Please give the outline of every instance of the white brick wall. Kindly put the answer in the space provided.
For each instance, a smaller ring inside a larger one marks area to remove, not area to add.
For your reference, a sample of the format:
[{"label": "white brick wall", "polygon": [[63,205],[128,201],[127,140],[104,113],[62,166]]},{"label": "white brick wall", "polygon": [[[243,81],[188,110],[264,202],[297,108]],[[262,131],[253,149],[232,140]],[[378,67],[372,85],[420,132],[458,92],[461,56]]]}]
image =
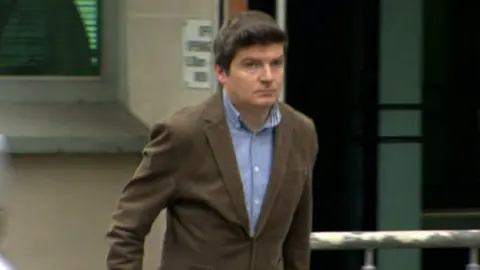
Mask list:
[{"label": "white brick wall", "polygon": [[[139,155],[32,155],[14,157],[12,162],[14,175],[13,191],[10,200],[10,218],[7,234],[6,255],[18,269],[29,270],[70,270],[105,269],[105,256],[106,250],[105,234],[108,228],[111,212],[124,184],[131,176],[139,161]],[[145,269],[155,269],[160,259],[161,233],[163,223],[159,220],[147,241]]]},{"label": "white brick wall", "polygon": [[126,88],[127,94],[125,100],[132,112],[144,122],[149,125],[162,118],[184,105],[195,103],[209,96],[213,90],[189,90],[184,88],[182,73],[182,27],[185,19],[205,19],[216,20],[218,16],[218,0],[127,0],[126,5],[126,54]]}]

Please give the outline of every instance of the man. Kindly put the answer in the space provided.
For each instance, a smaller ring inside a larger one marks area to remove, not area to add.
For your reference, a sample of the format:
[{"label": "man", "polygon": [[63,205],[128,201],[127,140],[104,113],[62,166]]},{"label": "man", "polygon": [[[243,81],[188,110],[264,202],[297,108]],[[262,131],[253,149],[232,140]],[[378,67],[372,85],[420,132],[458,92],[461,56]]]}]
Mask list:
[{"label": "man", "polygon": [[142,270],[144,240],[160,211],[167,208],[167,222],[161,266],[161,270],[308,270],[310,256],[309,239],[312,215],[311,178],[317,150],[315,126],[310,119],[286,105],[278,101],[282,88],[287,37],[270,16],[259,12],[249,11],[240,14],[226,23],[219,32],[214,42],[216,76],[224,89],[203,103],[181,109],[167,120],[154,126],[151,135],[151,140],[144,150],[143,159],[133,179],[126,186],[118,204],[108,236],[110,247],[107,260],[109,270]]}]

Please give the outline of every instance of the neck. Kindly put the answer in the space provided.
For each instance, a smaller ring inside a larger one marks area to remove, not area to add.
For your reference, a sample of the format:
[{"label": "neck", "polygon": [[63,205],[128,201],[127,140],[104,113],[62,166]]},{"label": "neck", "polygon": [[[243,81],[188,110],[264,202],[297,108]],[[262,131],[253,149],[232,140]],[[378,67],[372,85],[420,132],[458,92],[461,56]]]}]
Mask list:
[{"label": "neck", "polygon": [[232,104],[239,113],[240,114],[240,118],[245,125],[251,130],[255,132],[259,131],[263,127],[267,120],[271,111],[271,107],[260,107],[243,104],[240,102],[236,102],[235,99],[231,99]]},{"label": "neck", "polygon": [[255,132],[260,130],[263,127],[267,120],[269,116],[271,108],[253,109],[251,109],[236,107],[240,114],[241,119],[249,129]]},{"label": "neck", "polygon": [[251,130],[255,132],[259,131],[265,124],[269,116],[272,107],[264,107],[250,106],[246,104],[243,104],[237,100],[234,96],[226,94],[235,108],[240,114],[240,118],[245,125]]}]

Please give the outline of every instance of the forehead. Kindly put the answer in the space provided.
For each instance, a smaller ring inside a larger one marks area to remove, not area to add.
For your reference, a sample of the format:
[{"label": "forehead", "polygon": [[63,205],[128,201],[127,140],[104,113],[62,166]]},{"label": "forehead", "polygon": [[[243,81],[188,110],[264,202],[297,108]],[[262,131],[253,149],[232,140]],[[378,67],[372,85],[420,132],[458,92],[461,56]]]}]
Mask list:
[{"label": "forehead", "polygon": [[284,55],[284,44],[269,44],[267,45],[255,45],[239,49],[236,54],[234,60],[240,61],[248,59],[271,60],[279,58]]}]

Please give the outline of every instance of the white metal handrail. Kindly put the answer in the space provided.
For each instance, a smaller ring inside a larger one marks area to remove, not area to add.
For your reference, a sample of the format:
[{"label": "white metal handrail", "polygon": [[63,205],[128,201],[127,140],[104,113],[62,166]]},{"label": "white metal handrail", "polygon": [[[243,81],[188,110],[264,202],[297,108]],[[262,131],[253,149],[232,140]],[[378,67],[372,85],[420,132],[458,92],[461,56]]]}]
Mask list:
[{"label": "white metal handrail", "polygon": [[469,248],[469,261],[466,267],[467,270],[480,270],[480,266],[478,263],[478,250],[480,247],[480,230],[419,230],[417,231],[386,231],[364,232],[315,232],[311,234],[310,240],[312,250],[350,250],[354,249],[361,250],[365,250],[365,257],[364,264],[361,269],[364,270],[375,270],[376,268],[374,261],[374,251],[381,248],[385,249],[394,248]]}]

